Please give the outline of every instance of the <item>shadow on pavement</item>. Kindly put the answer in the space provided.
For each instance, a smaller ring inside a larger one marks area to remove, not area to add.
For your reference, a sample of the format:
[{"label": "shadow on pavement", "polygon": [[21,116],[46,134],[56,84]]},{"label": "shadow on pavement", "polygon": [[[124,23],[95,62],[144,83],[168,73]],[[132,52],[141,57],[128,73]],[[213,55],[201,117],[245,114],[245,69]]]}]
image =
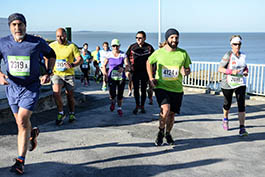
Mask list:
[{"label": "shadow on pavement", "polygon": [[[90,177],[100,177],[104,176],[113,177],[144,177],[142,176],[149,177],[159,175],[159,174],[176,170],[187,169],[197,167],[205,166],[217,163],[224,161],[225,160],[216,158],[214,159],[207,159],[190,162],[185,163],[181,163],[169,165],[133,165],[113,167],[104,168],[100,168],[85,166],[86,163],[78,164],[70,164],[55,162],[45,162],[33,164],[29,164],[25,166],[25,172],[23,176],[28,177],[42,177],[46,176],[51,177],[79,177],[83,176]],[[9,168],[0,168],[0,174],[10,177],[18,175],[9,172]],[[192,175],[192,171],[190,172]]]},{"label": "shadow on pavement", "polygon": [[[209,147],[224,145],[237,143],[240,142],[244,142],[261,141],[265,140],[265,133],[253,133],[246,137],[240,137],[237,135],[223,137],[209,138],[198,138],[182,139],[175,141],[176,146],[173,146],[173,149],[169,149],[160,151],[145,153],[127,155],[114,157],[101,160],[94,161],[88,162],[82,165],[86,165],[106,162],[110,162],[120,160],[124,160],[142,158],[156,156],[168,153],[183,151],[194,149]],[[87,150],[99,148],[116,147],[142,147],[144,148],[149,147],[153,147],[155,143],[136,143],[120,144],[116,142],[112,142],[114,143],[109,143],[90,146],[80,147],[76,148],[60,149],[55,150],[46,152],[44,153],[53,153],[69,151]]]}]

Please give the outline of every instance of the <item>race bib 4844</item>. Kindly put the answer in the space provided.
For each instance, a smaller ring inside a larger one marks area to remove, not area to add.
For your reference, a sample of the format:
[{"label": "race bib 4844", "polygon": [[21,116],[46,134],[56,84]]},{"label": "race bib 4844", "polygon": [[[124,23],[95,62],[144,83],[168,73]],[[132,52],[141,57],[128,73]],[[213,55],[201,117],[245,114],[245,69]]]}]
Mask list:
[{"label": "race bib 4844", "polygon": [[30,56],[8,56],[8,61],[9,73],[14,76],[29,76],[30,74]]}]

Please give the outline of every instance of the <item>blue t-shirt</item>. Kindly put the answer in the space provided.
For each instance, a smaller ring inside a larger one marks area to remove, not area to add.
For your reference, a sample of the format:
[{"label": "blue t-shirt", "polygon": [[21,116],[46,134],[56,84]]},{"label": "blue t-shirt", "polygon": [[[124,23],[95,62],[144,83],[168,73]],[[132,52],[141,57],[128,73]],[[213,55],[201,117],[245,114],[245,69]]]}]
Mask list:
[{"label": "blue t-shirt", "polygon": [[21,42],[16,42],[12,35],[7,36],[0,39],[0,60],[3,58],[6,67],[8,78],[7,80],[10,84],[20,86],[25,86],[29,85],[33,83],[39,83],[40,69],[40,55],[46,55],[52,50],[48,45],[45,40],[41,39],[41,38],[26,34],[25,39]]}]

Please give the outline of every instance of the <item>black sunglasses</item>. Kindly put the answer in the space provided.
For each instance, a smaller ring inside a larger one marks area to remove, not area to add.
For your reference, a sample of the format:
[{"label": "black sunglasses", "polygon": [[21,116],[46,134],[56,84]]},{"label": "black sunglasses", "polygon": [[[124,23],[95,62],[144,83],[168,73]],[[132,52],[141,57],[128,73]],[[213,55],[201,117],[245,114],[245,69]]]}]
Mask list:
[{"label": "black sunglasses", "polygon": [[233,43],[234,46],[241,46],[241,43]]},{"label": "black sunglasses", "polygon": [[112,45],[112,47],[119,47],[119,45]]},{"label": "black sunglasses", "polygon": [[136,37],[136,39],[139,39],[140,40],[144,38],[140,37]]}]

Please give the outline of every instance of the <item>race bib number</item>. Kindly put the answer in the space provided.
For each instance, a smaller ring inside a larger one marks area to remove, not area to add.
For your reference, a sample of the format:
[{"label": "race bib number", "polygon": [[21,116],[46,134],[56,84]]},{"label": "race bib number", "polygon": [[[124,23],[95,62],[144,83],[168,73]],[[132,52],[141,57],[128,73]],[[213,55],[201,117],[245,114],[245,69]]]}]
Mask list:
[{"label": "race bib number", "polygon": [[66,59],[56,59],[56,70],[59,71],[63,71],[67,70],[66,65]]},{"label": "race bib number", "polygon": [[111,78],[114,80],[119,81],[123,79],[122,76],[123,73],[121,72],[116,71],[118,70],[112,70],[111,74]]},{"label": "race bib number", "polygon": [[82,68],[87,69],[88,68],[88,64],[82,64]]},{"label": "race bib number", "polygon": [[171,66],[167,67],[163,66],[162,69],[162,79],[165,80],[176,80],[178,79],[179,71],[179,67],[177,66],[172,66],[174,67]]},{"label": "race bib number", "polygon": [[8,61],[9,71],[11,75],[16,76],[29,76],[30,74],[30,56],[8,56]]},{"label": "race bib number", "polygon": [[237,88],[237,87],[246,85],[246,78],[240,75],[241,76],[237,76],[229,75],[227,77],[227,81],[229,85],[233,88]]}]

